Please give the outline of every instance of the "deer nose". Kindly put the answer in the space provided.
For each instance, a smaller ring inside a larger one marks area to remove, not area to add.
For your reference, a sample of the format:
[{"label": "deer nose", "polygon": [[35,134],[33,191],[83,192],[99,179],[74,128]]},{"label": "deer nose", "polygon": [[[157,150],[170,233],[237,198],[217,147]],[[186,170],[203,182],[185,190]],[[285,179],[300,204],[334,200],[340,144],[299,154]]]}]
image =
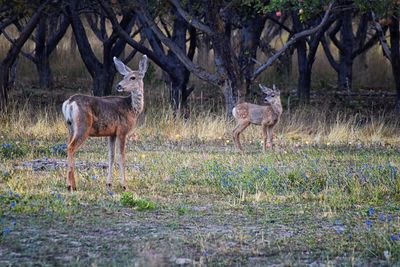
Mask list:
[{"label": "deer nose", "polygon": [[117,91],[122,91],[123,89],[123,87],[122,86],[118,84],[116,88]]}]

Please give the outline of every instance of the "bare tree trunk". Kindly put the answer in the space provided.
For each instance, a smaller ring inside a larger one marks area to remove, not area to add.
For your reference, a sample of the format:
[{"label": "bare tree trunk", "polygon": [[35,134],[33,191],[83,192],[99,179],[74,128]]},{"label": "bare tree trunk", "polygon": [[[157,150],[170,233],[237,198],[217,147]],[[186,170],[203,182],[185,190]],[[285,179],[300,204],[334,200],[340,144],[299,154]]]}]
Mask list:
[{"label": "bare tree trunk", "polygon": [[100,68],[96,71],[96,75],[93,77],[92,88],[93,95],[98,96],[103,96],[110,95],[112,91],[112,87],[115,75],[115,71],[113,71],[109,69]]},{"label": "bare tree trunk", "polygon": [[397,14],[396,16],[392,16],[392,23],[389,25],[391,50],[391,63],[392,71],[394,79],[396,91],[396,98],[395,109],[397,113],[400,113],[400,47],[399,43],[400,41],[399,24],[398,13],[400,12],[396,12]]},{"label": "bare tree trunk", "polygon": [[231,118],[232,116],[232,111],[236,104],[236,103],[234,100],[234,96],[233,91],[232,84],[230,80],[225,80],[223,84],[221,86],[221,90],[223,93],[225,101],[226,114],[227,118]]},{"label": "bare tree trunk", "polygon": [[48,48],[46,44],[46,40],[47,26],[48,18],[44,15],[40,20],[40,21],[36,30],[35,46],[35,50],[36,66],[39,76],[39,86],[43,88],[50,88],[53,84],[53,78],[52,73],[50,68]]},{"label": "bare tree trunk", "polygon": [[353,50],[353,44],[354,36],[353,38],[352,19],[352,10],[344,11],[342,16],[341,39],[342,39],[341,46],[342,46],[339,50],[340,61],[339,62],[338,85],[339,90],[348,89],[352,88],[352,72],[353,60],[352,56]]},{"label": "bare tree trunk", "polygon": [[254,67],[255,63],[253,59],[257,58],[257,50],[259,46],[261,34],[263,30],[266,19],[266,17],[264,16],[259,15],[247,20],[244,24],[242,31],[240,43],[239,63],[243,72],[244,77],[246,82],[245,89],[245,94],[247,97],[250,93],[250,89],[252,82],[252,75],[254,71]]}]

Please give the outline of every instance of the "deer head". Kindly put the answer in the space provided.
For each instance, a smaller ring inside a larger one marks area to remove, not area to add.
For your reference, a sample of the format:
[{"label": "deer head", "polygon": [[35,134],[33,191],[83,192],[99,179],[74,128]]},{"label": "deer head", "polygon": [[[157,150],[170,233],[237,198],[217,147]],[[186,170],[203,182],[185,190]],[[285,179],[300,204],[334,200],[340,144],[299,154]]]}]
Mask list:
[{"label": "deer head", "polygon": [[135,71],[132,70],[122,62],[122,61],[115,57],[113,58],[115,66],[119,73],[125,77],[117,84],[116,89],[119,92],[132,92],[138,90],[143,90],[143,79],[148,67],[147,58],[144,54],[139,64],[139,70]]},{"label": "deer head", "polygon": [[264,99],[264,101],[265,103],[274,104],[280,101],[280,92],[278,88],[274,84],[272,89],[267,87],[260,84],[259,85],[259,86],[262,91],[262,92],[266,94],[266,96]]}]

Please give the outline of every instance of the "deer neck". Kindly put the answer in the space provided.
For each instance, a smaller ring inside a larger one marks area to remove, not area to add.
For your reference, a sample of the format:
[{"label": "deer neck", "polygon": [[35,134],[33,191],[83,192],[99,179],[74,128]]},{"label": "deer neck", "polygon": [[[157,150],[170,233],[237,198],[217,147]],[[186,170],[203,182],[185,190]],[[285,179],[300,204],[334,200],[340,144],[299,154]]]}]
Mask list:
[{"label": "deer neck", "polygon": [[283,111],[280,98],[278,100],[271,105],[274,112],[279,115],[283,113],[281,112]]},{"label": "deer neck", "polygon": [[131,94],[130,99],[131,97],[131,103],[132,111],[137,114],[141,113],[143,110],[144,105],[144,101],[143,90],[134,90],[136,91],[132,91]]}]

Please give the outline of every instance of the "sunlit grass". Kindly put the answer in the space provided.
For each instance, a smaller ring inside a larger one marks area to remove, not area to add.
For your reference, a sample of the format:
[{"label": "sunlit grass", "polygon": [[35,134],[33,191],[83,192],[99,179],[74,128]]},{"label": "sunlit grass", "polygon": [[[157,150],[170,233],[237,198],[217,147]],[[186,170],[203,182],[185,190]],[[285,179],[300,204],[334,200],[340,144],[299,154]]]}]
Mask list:
[{"label": "sunlit grass", "polygon": [[[367,145],[400,145],[400,135],[398,135],[399,122],[390,115],[369,115],[364,116],[339,113],[335,115],[315,109],[305,111],[299,109],[290,113],[284,112],[280,122],[275,130],[275,142],[283,144],[295,144],[324,145],[328,144]],[[232,144],[231,132],[235,125],[234,121],[220,115],[207,112],[192,112],[190,119],[184,119],[180,117],[176,117],[170,109],[155,110],[150,107],[142,117],[136,131],[141,141],[156,140],[165,142],[172,141],[177,141],[224,142]],[[65,140],[67,136],[67,129],[59,107],[55,106],[45,109],[36,110],[18,103],[14,103],[7,114],[2,114],[0,119],[1,123],[0,138],[7,139],[44,140]],[[260,126],[251,126],[243,132],[242,137],[245,146],[252,144],[260,144],[262,135]]]}]

